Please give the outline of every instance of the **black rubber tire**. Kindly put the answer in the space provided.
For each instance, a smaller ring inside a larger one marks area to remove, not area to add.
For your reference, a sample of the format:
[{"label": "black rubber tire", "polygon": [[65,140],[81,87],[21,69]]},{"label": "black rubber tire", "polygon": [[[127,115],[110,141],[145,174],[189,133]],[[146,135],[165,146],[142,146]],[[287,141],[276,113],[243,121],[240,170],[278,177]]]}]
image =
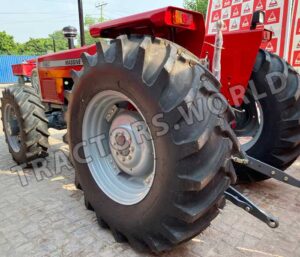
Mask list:
[{"label": "black rubber tire", "polygon": [[[300,75],[286,62],[278,56],[261,49],[258,54],[255,66],[251,78],[259,95],[266,93],[266,96],[259,100],[262,107],[264,122],[262,132],[256,144],[247,150],[247,154],[259,160],[282,170],[286,169],[297,159],[300,154]],[[270,178],[243,166],[235,165],[239,183],[246,183],[264,180]],[[272,74],[274,74],[272,81],[278,92],[273,95],[267,79],[270,79]],[[278,72],[283,75],[281,80],[274,72]]]},{"label": "black rubber tire", "polygon": [[[3,96],[1,99],[1,109],[3,128],[10,153],[15,161],[19,164],[29,164],[36,159],[46,157],[47,155],[47,149],[49,148],[48,139],[49,135],[48,130],[48,121],[44,114],[45,109],[41,102],[40,98],[31,87],[28,87],[24,85],[14,85],[7,88],[3,91]],[[7,104],[11,105],[15,111],[20,131],[20,152],[15,152],[8,142],[4,123],[4,111]]]},{"label": "black rubber tire", "polygon": [[26,80],[25,76],[18,76],[18,84],[23,85],[25,85],[25,80]]},{"label": "black rubber tire", "polygon": [[[127,241],[136,249],[144,251],[149,250],[156,253],[169,250],[175,246],[192,238],[208,227],[210,223],[217,215],[225,203],[224,192],[230,184],[235,182],[236,177],[230,157],[232,153],[234,133],[230,129],[227,120],[233,118],[233,114],[225,99],[218,92],[219,83],[210,72],[200,65],[198,60],[187,51],[168,41],[156,38],[136,36],[120,36],[108,45],[101,43],[97,44],[97,55],[91,56],[85,53],[82,57],[84,68],[81,72],[74,72],[73,77],[75,84],[70,98],[68,126],[69,141],[71,153],[77,144],[82,142],[82,126],[84,113],[88,104],[95,94],[104,90],[113,90],[121,92],[133,100],[145,117],[154,138],[154,145],[156,153],[156,173],[153,184],[147,196],[139,203],[129,206],[122,205],[113,201],[103,193],[94,180],[87,165],[73,160],[76,172],[76,184],[84,191],[85,199],[85,204],[89,210],[94,210],[101,226],[110,228],[117,242]],[[176,107],[181,106],[188,109],[187,102],[201,98],[206,104],[208,97],[216,93],[226,106],[224,114],[216,115],[211,113],[204,107],[204,120],[187,126]],[[166,135],[158,137],[154,135],[160,130],[151,123],[152,117],[160,112],[164,114],[164,121],[168,123],[171,129]],[[84,159],[84,152],[80,147],[79,155]],[[180,130],[173,129],[175,124],[180,124]]]},{"label": "black rubber tire", "polygon": [[31,85],[33,89],[34,89],[37,94],[37,95],[41,96],[39,82],[37,81],[35,81],[35,77],[36,77],[38,81],[38,73],[37,69],[33,69],[32,71],[31,78]]}]

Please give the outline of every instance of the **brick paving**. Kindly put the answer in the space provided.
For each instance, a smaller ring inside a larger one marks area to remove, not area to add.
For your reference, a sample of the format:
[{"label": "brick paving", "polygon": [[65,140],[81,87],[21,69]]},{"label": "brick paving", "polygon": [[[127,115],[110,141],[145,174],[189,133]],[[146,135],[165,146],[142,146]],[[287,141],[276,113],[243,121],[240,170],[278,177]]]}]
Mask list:
[{"label": "brick paving", "polygon": [[[141,254],[131,249],[129,245],[116,243],[108,230],[101,229],[97,224],[95,214],[85,209],[83,202],[83,193],[74,187],[74,170],[65,168],[58,174],[54,174],[55,160],[52,155],[47,159],[52,172],[40,182],[29,169],[21,179],[16,173],[10,170],[15,164],[9,155],[1,126],[0,140],[0,256],[38,256],[102,256],[106,257],[117,256],[152,256],[148,254]],[[189,242],[182,245],[161,256],[168,257],[194,256],[213,257],[241,257],[246,256],[265,257],[300,257],[300,190],[272,180],[261,183],[240,187],[243,192],[263,208],[280,218],[280,227],[274,231],[230,203],[229,203],[209,228],[200,235]],[[59,149],[67,153],[68,149],[61,139],[64,131],[50,130],[51,153]],[[287,171],[300,179],[300,159]],[[22,186],[20,181],[26,182],[28,186]]]}]

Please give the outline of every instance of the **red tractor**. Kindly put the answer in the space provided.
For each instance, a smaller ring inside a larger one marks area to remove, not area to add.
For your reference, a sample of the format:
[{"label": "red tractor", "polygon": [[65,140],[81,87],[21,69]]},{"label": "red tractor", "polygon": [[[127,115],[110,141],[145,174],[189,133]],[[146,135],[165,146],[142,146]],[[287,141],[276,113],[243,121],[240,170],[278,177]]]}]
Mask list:
[{"label": "red tractor", "polygon": [[263,211],[232,187],[237,182],[252,182],[272,178],[300,187],[300,181],[283,172],[298,158],[300,151],[300,76],[290,65],[278,56],[260,49],[260,45],[272,38],[272,32],[264,29],[264,12],[254,12],[251,30],[222,34],[220,21],[217,36],[206,36],[203,16],[199,13],[174,7],[168,7],[91,26],[90,34],[101,41],[93,45],[38,57],[36,65],[38,82],[33,88],[20,84],[9,87],[4,91],[2,99],[2,116],[4,129],[10,152],[17,163],[29,163],[46,155],[48,148],[48,127],[67,130],[66,140],[70,149],[70,158],[76,170],[75,179],[76,186],[84,191],[86,208],[95,211],[100,225],[110,229],[117,241],[128,241],[134,248],[156,252],[168,250],[202,232],[217,215],[227,199],[274,228],[278,226],[278,221]]},{"label": "red tractor", "polygon": [[35,59],[31,59],[23,62],[24,63],[12,65],[12,70],[14,75],[18,77],[18,83],[20,84],[24,84],[24,83],[29,81],[31,82],[33,86],[37,86],[38,84],[36,66],[36,61]]}]

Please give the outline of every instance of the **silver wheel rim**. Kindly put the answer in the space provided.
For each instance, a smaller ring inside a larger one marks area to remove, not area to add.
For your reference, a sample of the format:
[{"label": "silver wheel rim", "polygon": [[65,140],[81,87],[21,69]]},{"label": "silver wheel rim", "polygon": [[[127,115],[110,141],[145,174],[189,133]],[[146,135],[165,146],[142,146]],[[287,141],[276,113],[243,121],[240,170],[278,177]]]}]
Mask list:
[{"label": "silver wheel rim", "polygon": [[263,130],[264,124],[263,110],[261,105],[259,101],[255,101],[256,109],[257,112],[259,125],[256,131],[255,131],[251,133],[255,135],[251,138],[241,137],[239,139],[242,145],[243,150],[246,151],[247,151],[253,147],[258,141],[261,136]]},{"label": "silver wheel rim", "polygon": [[18,122],[14,108],[9,104],[5,104],[4,115],[4,127],[7,139],[10,146],[14,152],[20,152],[21,147],[20,130],[19,122]]},{"label": "silver wheel rim", "polygon": [[[109,90],[98,93],[89,103],[84,114],[82,133],[83,145],[84,152],[89,169],[95,181],[101,190],[110,198],[116,202],[125,205],[132,205],[140,202],[146,197],[152,186],[155,174],[155,149],[149,128],[144,117],[133,101],[123,94],[119,92]],[[139,131],[142,127],[142,132],[147,132],[148,138],[141,137]],[[133,108],[123,108],[129,105]]]}]

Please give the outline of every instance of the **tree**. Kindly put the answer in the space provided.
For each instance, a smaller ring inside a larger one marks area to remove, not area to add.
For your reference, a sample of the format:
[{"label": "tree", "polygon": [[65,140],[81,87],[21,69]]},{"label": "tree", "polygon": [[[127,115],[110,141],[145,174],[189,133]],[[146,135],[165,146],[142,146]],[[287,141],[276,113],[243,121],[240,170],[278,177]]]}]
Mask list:
[{"label": "tree", "polygon": [[54,43],[55,45],[56,51],[62,51],[68,49],[68,44],[66,39],[65,39],[62,31],[55,31],[46,38],[36,38],[38,39],[31,38],[26,42],[20,45],[19,47],[19,51],[17,51],[21,54],[32,55],[40,55],[45,54],[50,52],[54,52]]},{"label": "tree", "polygon": [[4,31],[0,32],[0,54],[14,54],[18,52],[18,45],[14,40],[13,36],[12,36],[8,34]]},{"label": "tree", "polygon": [[89,15],[86,15],[84,20],[85,28],[85,37],[86,45],[90,45],[95,43],[97,40],[90,35],[89,30],[89,26],[100,22],[101,18],[95,18]]},{"label": "tree", "polygon": [[187,10],[188,9],[202,13],[205,17],[206,15],[208,3],[208,0],[184,0],[184,6]]},{"label": "tree", "polygon": [[52,41],[52,46],[53,44],[53,40],[55,41],[56,51],[62,51],[68,49],[68,44],[67,40],[64,36],[62,30],[60,31],[56,31],[51,34],[49,34],[49,37]]},{"label": "tree", "polygon": [[52,39],[48,38],[41,38],[33,39],[35,38],[30,38],[26,43],[22,44],[20,48],[20,52],[21,54],[32,55],[38,55],[45,54],[50,51],[53,51],[53,46]]}]

